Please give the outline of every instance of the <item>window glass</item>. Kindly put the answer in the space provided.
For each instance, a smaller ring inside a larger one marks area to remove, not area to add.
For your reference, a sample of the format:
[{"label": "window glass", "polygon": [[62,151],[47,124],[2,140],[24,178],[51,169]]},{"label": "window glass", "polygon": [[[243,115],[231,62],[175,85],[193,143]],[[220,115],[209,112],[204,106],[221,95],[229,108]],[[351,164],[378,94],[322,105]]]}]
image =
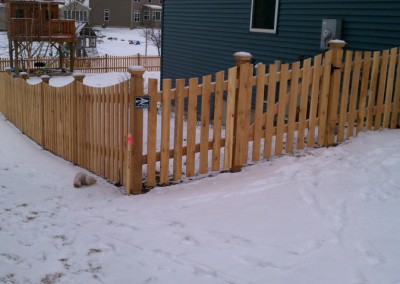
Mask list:
[{"label": "window glass", "polygon": [[250,30],[253,31],[266,32],[270,32],[275,33],[276,31],[277,16],[278,6],[278,0],[252,0],[251,19],[251,23]]}]

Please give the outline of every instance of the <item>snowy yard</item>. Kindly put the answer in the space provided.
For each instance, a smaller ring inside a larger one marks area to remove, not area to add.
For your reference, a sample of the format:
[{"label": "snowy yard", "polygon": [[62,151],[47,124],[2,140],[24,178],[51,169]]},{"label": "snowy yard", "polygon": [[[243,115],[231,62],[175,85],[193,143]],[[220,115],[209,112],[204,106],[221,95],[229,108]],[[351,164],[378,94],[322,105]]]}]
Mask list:
[{"label": "snowy yard", "polygon": [[237,174],[221,174],[216,177],[164,188],[156,188],[145,195],[130,197],[123,195],[122,188],[116,188],[100,178],[95,186],[74,189],[72,185],[74,175],[81,169],[45,151],[24,136],[1,116],[0,119],[0,283],[252,283],[305,283],[400,283],[399,267],[400,263],[400,176],[397,171],[400,164],[400,130],[365,133],[337,147],[316,149],[290,156],[260,163]]}]

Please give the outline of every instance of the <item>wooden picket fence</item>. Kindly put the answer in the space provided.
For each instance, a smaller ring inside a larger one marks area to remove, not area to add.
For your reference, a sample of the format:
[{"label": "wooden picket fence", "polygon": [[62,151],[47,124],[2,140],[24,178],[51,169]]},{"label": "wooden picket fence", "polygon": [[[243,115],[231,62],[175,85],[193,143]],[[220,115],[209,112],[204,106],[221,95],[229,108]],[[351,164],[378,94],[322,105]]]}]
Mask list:
[{"label": "wooden picket fence", "polygon": [[[140,194],[144,188],[174,183],[193,176],[228,170],[235,172],[247,164],[309,148],[335,145],[353,137],[359,132],[399,127],[400,79],[400,54],[398,48],[373,52],[343,51],[343,42],[333,42],[331,50],[304,61],[290,64],[270,65],[259,64],[254,76],[254,66],[249,63],[249,57],[238,55],[237,66],[215,74],[186,80],[162,80],[162,91],[158,90],[158,80],[149,79],[148,90],[145,95],[143,79],[144,68],[130,68],[131,80],[112,86],[103,88],[88,87],[82,83],[82,77],[76,75],[74,83],[60,88],[52,87],[45,81],[32,87],[22,79],[15,79],[5,73],[0,73],[0,111],[22,131],[46,149],[115,183],[124,184],[128,194]],[[149,109],[133,108],[135,98],[150,98]]]},{"label": "wooden picket fence", "polygon": [[43,77],[43,82],[35,85],[31,85],[21,78],[15,78],[3,71],[0,75],[0,112],[26,135],[49,151],[117,184],[123,185],[126,166],[126,139],[128,134],[129,108],[129,80],[112,86],[99,88],[87,86],[82,83],[84,75],[75,75],[75,81],[63,87],[53,87],[49,85],[49,78]]},{"label": "wooden picket fence", "polygon": [[[265,65],[258,64],[257,75],[253,75],[254,66],[246,62],[246,58],[239,58],[237,66],[229,69],[227,73],[221,72],[216,73],[213,81],[211,75],[200,78],[192,78],[188,80],[176,80],[174,89],[171,79],[162,80],[163,91],[157,91],[157,81],[150,78],[148,94],[151,104],[147,112],[147,121],[143,122],[144,112],[140,109],[133,109],[134,119],[132,178],[131,192],[138,193],[142,187],[142,176],[146,186],[151,186],[173,183],[194,175],[226,170],[237,171],[247,164],[260,160],[291,153],[310,147],[330,146],[344,141],[363,131],[399,127],[400,71],[400,58],[398,48],[373,52],[343,51],[344,42],[332,42],[330,51],[301,62],[296,62],[292,64],[270,65],[268,74]],[[161,105],[161,121],[157,121],[157,105]],[[147,147],[143,147],[141,140],[147,141]],[[202,110],[198,121],[198,109]],[[147,128],[147,136],[142,137]],[[175,113],[171,118],[172,107]],[[172,124],[173,134],[169,132]],[[210,105],[214,108],[211,113]],[[197,130],[200,126],[200,134]]]},{"label": "wooden picket fence", "polygon": [[[95,57],[87,57],[75,58],[74,65],[74,69],[83,73],[96,73],[119,72],[125,72],[129,66],[143,66],[146,71],[160,71],[160,56],[146,56],[138,54],[137,55],[127,56],[113,56],[107,55]],[[30,59],[20,59],[19,62],[20,69],[45,73],[51,72],[54,69],[59,68],[59,61],[58,57],[37,57]],[[4,71],[10,66],[10,62],[9,58],[0,58],[0,72]],[[69,58],[63,58],[62,67],[69,70],[70,63]],[[39,62],[44,63],[46,67],[40,68],[35,67],[35,63]]]}]

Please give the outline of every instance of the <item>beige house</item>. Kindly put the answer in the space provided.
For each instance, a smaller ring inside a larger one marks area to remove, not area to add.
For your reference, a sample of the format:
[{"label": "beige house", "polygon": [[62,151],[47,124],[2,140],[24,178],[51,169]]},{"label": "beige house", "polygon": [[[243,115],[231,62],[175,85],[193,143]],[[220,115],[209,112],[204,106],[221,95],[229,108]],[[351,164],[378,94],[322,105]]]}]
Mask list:
[{"label": "beige house", "polygon": [[67,0],[66,2],[65,0],[65,5],[60,6],[60,18],[63,19],[73,19],[77,22],[86,22],[90,23],[90,12],[89,1],[87,0]]},{"label": "beige house", "polygon": [[113,27],[128,27],[132,29],[137,27],[150,26],[161,27],[162,5],[163,0],[119,0],[117,5],[115,0],[108,0],[96,1],[92,0],[90,4],[91,12],[91,25],[97,25]]}]

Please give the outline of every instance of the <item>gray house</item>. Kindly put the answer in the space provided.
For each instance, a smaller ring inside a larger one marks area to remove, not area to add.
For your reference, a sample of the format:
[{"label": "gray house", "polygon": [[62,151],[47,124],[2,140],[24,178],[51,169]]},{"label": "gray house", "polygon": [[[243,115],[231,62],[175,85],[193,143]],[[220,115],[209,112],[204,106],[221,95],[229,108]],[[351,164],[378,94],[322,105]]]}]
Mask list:
[{"label": "gray house", "polygon": [[340,38],[347,42],[346,48],[353,50],[379,50],[391,48],[400,45],[400,0],[390,0],[363,1],[355,0],[338,1],[328,0],[184,0],[169,0],[164,2],[163,9],[162,78],[185,78],[211,74],[228,68],[234,65],[233,54],[238,51],[250,52],[253,56],[254,63],[262,62],[268,64],[278,60],[288,63],[313,56],[321,52],[325,48],[324,44],[331,38]]},{"label": "gray house", "polygon": [[161,27],[162,0],[118,0],[117,4],[115,0],[92,1],[90,2],[91,14],[91,24],[112,27],[127,27],[132,29],[140,26],[153,25],[157,27]]}]

